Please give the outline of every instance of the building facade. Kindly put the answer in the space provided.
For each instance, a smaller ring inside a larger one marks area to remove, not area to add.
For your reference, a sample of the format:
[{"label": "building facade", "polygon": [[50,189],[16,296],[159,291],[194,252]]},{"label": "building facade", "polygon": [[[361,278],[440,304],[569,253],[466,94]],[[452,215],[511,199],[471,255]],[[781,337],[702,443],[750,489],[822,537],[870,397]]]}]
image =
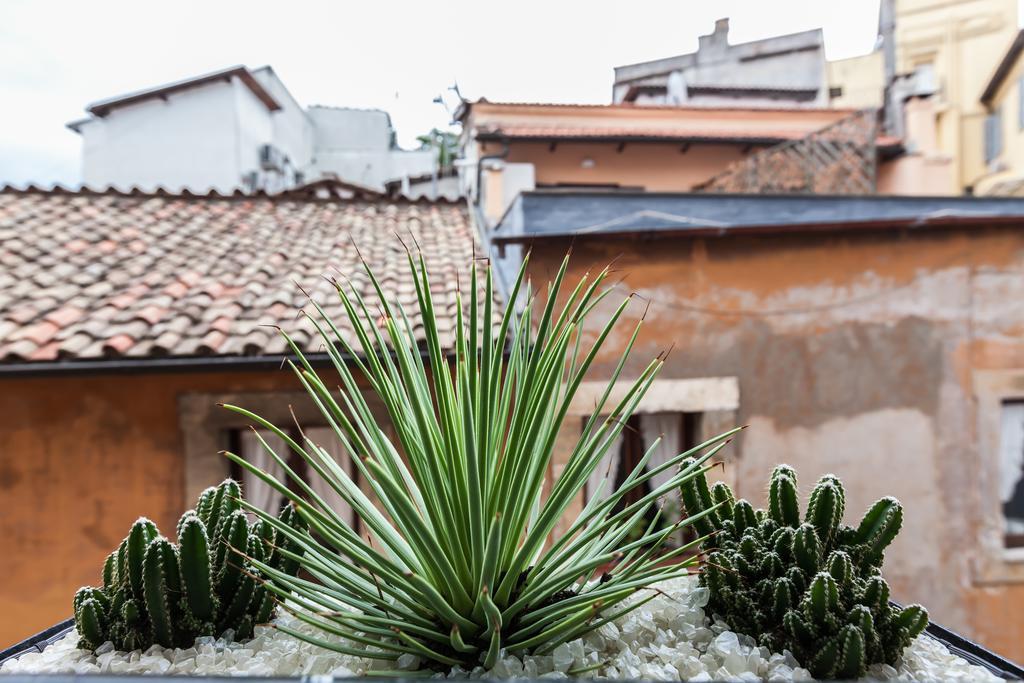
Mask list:
[{"label": "building facade", "polygon": [[[1017,0],[883,0],[883,7],[892,12],[894,24],[893,32],[892,77],[905,77],[914,75],[930,84],[936,104],[935,114],[938,148],[952,161],[957,192],[974,192],[983,187],[996,169],[991,167],[991,155],[986,153],[986,124],[989,113],[981,98],[991,77],[1017,34]],[[1007,112],[1007,117],[1013,119],[1013,112]]]},{"label": "building facade", "polygon": [[[490,236],[508,259],[530,248],[529,272],[536,283],[551,279],[571,247],[569,282],[614,263],[616,290],[594,317],[596,325],[628,295],[634,297],[621,326],[644,322],[621,381],[623,388],[657,354],[666,359],[628,438],[644,440],[619,454],[642,453],[659,430],[684,447],[738,425],[748,426],[725,452],[722,474],[738,495],[764,506],[766,476],[780,462],[797,468],[803,496],[822,474],[840,475],[847,489],[847,523],[853,523],[876,498],[895,494],[905,505],[904,529],[887,553],[885,569],[895,600],[927,604],[932,618],[1015,660],[1024,658],[1024,312],[1018,304],[1024,293],[1024,200],[951,198],[623,195],[548,191],[522,195]],[[594,388],[615,371],[627,334],[595,363]],[[579,436],[588,401],[582,400],[578,422],[567,422],[563,443],[570,447]]]},{"label": "building facade", "polygon": [[[483,100],[465,104],[461,112],[463,153],[461,170],[464,193],[477,199],[489,221],[496,222],[522,191],[547,188],[671,192],[694,191],[708,180],[761,151],[800,140],[857,114],[856,110],[808,108],[722,108],[697,106],[561,105],[518,103],[492,103]],[[902,139],[879,134],[872,147],[877,156],[873,191],[879,194],[941,194],[942,188],[951,188],[949,162],[935,155],[934,115],[929,99],[920,99],[908,109],[908,136],[915,141],[911,151]]]},{"label": "building facade", "polygon": [[975,193],[981,195],[1021,196],[1024,192],[1024,79],[1022,56],[1024,52],[1024,31],[1020,31],[1010,46],[984,90],[981,100],[987,111],[984,133],[985,137],[985,157],[989,173],[976,183]]},{"label": "building facade", "polygon": [[[276,328],[286,328],[326,377],[335,372],[313,327],[299,313],[312,297],[340,322],[344,308],[327,274],[345,278],[375,307],[376,296],[368,279],[359,276],[364,258],[381,277],[387,300],[415,307],[416,296],[402,243],[417,243],[434,277],[469,288],[468,265],[479,251],[464,203],[294,197],[288,195],[232,197],[105,192],[50,192],[0,190],[0,468],[0,491],[6,510],[0,517],[0,560],[6,580],[0,590],[0,642],[14,643],[69,617],[76,588],[97,583],[104,559],[141,514],[169,533],[203,488],[232,475],[242,481],[250,501],[267,509],[276,508],[273,492],[218,453],[227,448],[268,467],[243,418],[217,405],[227,402],[247,407],[284,428],[298,424],[354,473],[351,461],[296,378],[282,363],[288,346]],[[441,335],[454,340],[456,285],[436,295]],[[387,429],[384,406],[368,398]],[[330,490],[327,499],[343,504]]]},{"label": "building facade", "polygon": [[239,66],[93,103],[87,107],[88,117],[67,125],[82,136],[82,175],[85,186],[100,188],[189,190],[200,194],[212,190],[227,194],[239,190],[276,192],[329,176],[383,191],[386,181],[430,173],[436,163],[431,150],[406,151],[398,148],[390,118],[385,111],[315,106],[305,109],[293,97],[270,66],[252,70]]}]

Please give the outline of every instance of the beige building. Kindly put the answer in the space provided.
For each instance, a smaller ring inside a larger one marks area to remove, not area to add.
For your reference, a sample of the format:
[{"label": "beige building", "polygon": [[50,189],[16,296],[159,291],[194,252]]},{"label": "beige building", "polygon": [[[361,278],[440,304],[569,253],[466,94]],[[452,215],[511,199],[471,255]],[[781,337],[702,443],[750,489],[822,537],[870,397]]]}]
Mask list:
[{"label": "beige building", "polygon": [[986,157],[985,128],[988,112],[981,99],[991,77],[1017,33],[1017,0],[883,0],[883,6],[892,1],[894,12],[894,68],[896,76],[916,74],[920,81],[930,82],[935,91],[937,144],[940,150],[952,160],[957,191],[975,191],[989,184],[994,171]]},{"label": "beige building", "polygon": [[839,60],[828,61],[826,65],[830,92],[830,106],[841,108],[879,108],[884,104],[885,74],[883,53],[878,49],[867,54]]},{"label": "beige building", "polygon": [[1024,93],[1021,55],[1024,50],[1024,31],[1020,31],[1010,46],[982,94],[981,100],[988,113],[985,126],[985,149],[988,174],[975,187],[975,192],[979,194],[1020,196],[1024,191]]}]

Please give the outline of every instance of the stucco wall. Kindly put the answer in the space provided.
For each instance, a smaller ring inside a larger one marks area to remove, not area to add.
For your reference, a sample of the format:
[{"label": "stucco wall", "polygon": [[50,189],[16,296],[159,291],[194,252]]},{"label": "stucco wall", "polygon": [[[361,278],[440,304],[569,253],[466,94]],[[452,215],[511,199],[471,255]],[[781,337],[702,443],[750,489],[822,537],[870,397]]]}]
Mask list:
[{"label": "stucco wall", "polygon": [[[229,193],[239,186],[243,170],[240,165],[238,114],[236,110],[238,80],[230,82],[216,82],[169,95],[166,101],[155,97],[129,106],[116,108],[103,118],[95,118],[82,125],[83,147],[83,182],[89,186],[153,189],[161,186],[172,191],[187,188],[203,192],[213,189]],[[263,114],[269,127],[269,112],[263,106]]]},{"label": "stucco wall", "polygon": [[878,107],[882,106],[885,83],[883,55],[879,49],[866,54],[834,61],[828,61],[826,65],[830,88],[841,88],[841,94],[832,98],[830,104],[835,107]]},{"label": "stucco wall", "polygon": [[[655,354],[670,348],[662,378],[737,377],[739,385],[738,421],[748,425],[729,457],[739,494],[763,504],[766,477],[775,463],[789,462],[798,468],[804,495],[822,473],[836,472],[848,488],[848,523],[880,495],[897,495],[906,505],[905,529],[889,552],[886,568],[896,599],[926,603],[935,619],[1019,660],[1024,658],[1024,575],[1004,562],[1001,549],[982,542],[999,534],[999,502],[988,494],[999,454],[980,445],[974,374],[983,369],[999,372],[1024,369],[1024,313],[1017,304],[1023,295],[1024,237],[1009,230],[972,232],[759,237],[704,239],[663,238],[656,241],[577,238],[573,244],[572,278],[614,260],[621,295],[639,294],[631,313],[634,323],[646,308],[645,326],[629,369],[634,373]],[[569,245],[553,241],[533,245],[532,276],[546,280],[553,273]],[[610,355],[599,364],[598,372],[608,373],[614,365]],[[986,578],[979,570],[987,562],[1001,569]]]},{"label": "stucco wall", "polygon": [[283,108],[270,116],[273,129],[272,140],[290,159],[294,167],[300,170],[308,168],[312,162],[313,150],[313,129],[306,112],[291,94],[271,67],[267,66],[252,71],[253,75]]},{"label": "stucco wall", "polygon": [[[575,239],[572,280],[587,269],[614,261],[622,296],[634,290],[641,297],[627,317],[636,320],[649,300],[645,326],[628,372],[635,372],[655,354],[672,347],[662,377],[668,379],[736,377],[740,391],[735,421],[749,425],[728,457],[738,493],[763,504],[765,477],[774,463],[787,460],[799,468],[804,494],[822,472],[834,471],[847,483],[851,519],[880,495],[895,494],[907,505],[906,528],[890,551],[886,568],[897,599],[923,601],[936,619],[1017,660],[1024,659],[1024,572],[1006,563],[990,541],[998,530],[998,501],[988,495],[996,463],[978,373],[1017,377],[1024,371],[1024,278],[1024,235],[1012,229],[965,231],[698,239],[620,240]],[[138,374],[85,377],[0,379],[0,488],[0,557],[6,576],[0,591],[0,642],[10,643],[68,616],[71,596],[79,585],[96,581],[102,561],[139,514],[170,530],[185,506],[184,438],[180,414],[182,396],[216,394],[297,390],[296,381],[285,371],[225,373]],[[534,245],[531,275],[544,281],[554,272],[569,243]],[[611,354],[598,362],[594,379],[611,371]],[[628,319],[611,340],[612,348],[625,342]],[[1006,389],[1024,398],[1024,378]]]},{"label": "stucco wall", "polygon": [[[179,398],[185,395],[302,389],[288,370],[259,372],[126,374],[86,377],[0,379],[0,496],[4,510],[0,517],[0,560],[5,578],[0,588],[0,642],[4,647],[70,616],[72,595],[79,586],[97,582],[105,556],[119,543],[139,515],[152,518],[165,533],[172,533],[178,517],[191,502],[184,499],[184,441],[179,419]],[[214,449],[208,457],[220,460]]]},{"label": "stucco wall", "polygon": [[[687,147],[681,144],[639,143],[626,144],[620,151],[617,143],[559,143],[552,149],[548,143],[517,142],[511,145],[507,161],[511,163],[532,163],[535,167],[535,181],[538,185],[551,184],[615,184],[626,187],[632,186],[652,191],[688,191],[696,184],[725,169],[727,165],[744,157],[743,146],[733,145],[696,144]],[[483,154],[498,152],[500,145],[488,144],[483,147]]]}]

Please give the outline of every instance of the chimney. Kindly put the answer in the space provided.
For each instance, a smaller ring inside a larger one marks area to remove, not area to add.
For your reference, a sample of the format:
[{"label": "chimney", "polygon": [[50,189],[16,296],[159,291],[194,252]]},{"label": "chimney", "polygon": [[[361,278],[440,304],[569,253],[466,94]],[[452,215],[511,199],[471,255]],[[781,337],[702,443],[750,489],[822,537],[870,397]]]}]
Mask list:
[{"label": "chimney", "polygon": [[729,22],[729,18],[721,18],[716,21],[713,33],[699,37],[699,47],[697,55],[698,62],[701,62],[710,57],[712,61],[716,61],[724,55],[728,49],[728,42]]}]

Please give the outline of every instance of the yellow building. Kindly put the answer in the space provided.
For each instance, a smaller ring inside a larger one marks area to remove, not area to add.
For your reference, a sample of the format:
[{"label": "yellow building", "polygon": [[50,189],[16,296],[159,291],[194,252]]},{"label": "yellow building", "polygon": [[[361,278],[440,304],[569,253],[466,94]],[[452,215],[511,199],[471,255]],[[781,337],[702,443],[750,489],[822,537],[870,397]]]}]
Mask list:
[{"label": "yellow building", "polygon": [[1017,34],[1017,0],[895,0],[895,65],[896,75],[922,73],[935,80],[937,105],[936,133],[939,150],[951,158],[960,190],[971,192],[987,183],[992,172],[985,154],[985,123],[988,112],[981,99],[991,76]]},{"label": "yellow building", "polygon": [[885,87],[884,57],[881,50],[876,50],[867,54],[839,60],[833,60],[826,63],[830,92],[830,105],[839,108],[879,108],[883,106]]},{"label": "yellow building", "polygon": [[988,174],[975,187],[976,194],[1024,196],[1024,88],[1021,56],[1024,51],[1024,31],[1020,31],[996,69],[982,95],[981,100],[988,114],[985,126],[985,157]]}]

